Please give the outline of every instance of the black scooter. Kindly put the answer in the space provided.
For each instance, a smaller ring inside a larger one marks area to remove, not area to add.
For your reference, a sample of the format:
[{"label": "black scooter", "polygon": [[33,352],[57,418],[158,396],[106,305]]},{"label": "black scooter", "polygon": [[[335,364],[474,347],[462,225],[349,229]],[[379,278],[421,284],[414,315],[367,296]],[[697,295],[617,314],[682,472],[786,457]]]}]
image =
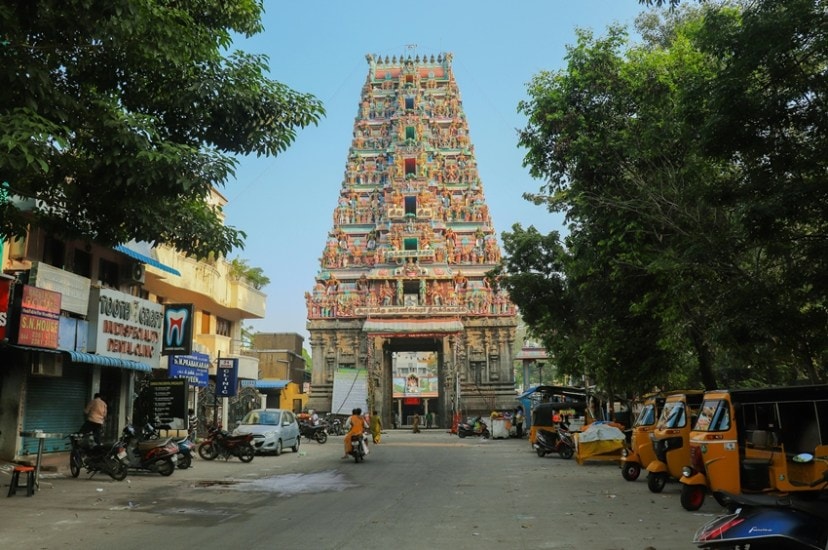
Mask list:
[{"label": "black scooter", "polygon": [[[811,488],[823,485],[822,493],[804,498],[793,495],[778,497],[770,495],[737,495],[725,494],[735,512],[727,515],[717,517],[703,526],[696,532],[693,542],[701,549],[730,549],[734,548],[804,550],[824,550],[828,548],[828,506],[825,491],[828,486],[828,469],[819,479],[810,484]],[[801,462],[813,461],[814,456],[803,454],[793,458]]]},{"label": "black scooter", "polygon": [[537,439],[533,445],[538,457],[543,457],[547,454],[558,453],[562,459],[571,459],[574,454],[574,442],[571,433],[564,426],[559,426],[556,432],[545,430],[537,430],[535,438]]},{"label": "black scooter", "polygon": [[473,423],[462,422],[458,424],[458,435],[460,438],[464,438],[468,436],[477,437],[482,437],[485,439],[489,439],[491,435],[487,425],[479,416]]}]

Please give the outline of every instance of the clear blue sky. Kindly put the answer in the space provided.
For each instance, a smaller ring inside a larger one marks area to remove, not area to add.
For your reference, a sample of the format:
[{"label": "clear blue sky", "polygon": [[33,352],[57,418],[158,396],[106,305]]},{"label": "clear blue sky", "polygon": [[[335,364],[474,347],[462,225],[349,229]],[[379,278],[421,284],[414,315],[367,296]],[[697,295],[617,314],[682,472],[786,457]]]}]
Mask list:
[{"label": "clear blue sky", "polygon": [[536,192],[542,183],[531,178],[522,164],[525,152],[517,147],[516,129],[525,127],[525,119],[517,113],[518,102],[526,97],[526,85],[538,71],[563,69],[566,46],[574,43],[575,28],[587,28],[602,36],[610,23],[630,25],[643,9],[636,0],[521,0],[510,2],[490,0],[421,0],[414,2],[383,2],[323,1],[281,2],[265,0],[264,32],[248,40],[236,42],[238,49],[270,56],[271,77],[294,89],[313,94],[323,102],[328,115],[318,125],[299,132],[293,146],[275,158],[243,158],[235,176],[221,192],[228,198],[227,223],[248,233],[245,249],[230,255],[248,260],[250,266],[262,268],[272,282],[264,290],[268,296],[266,318],[247,323],[260,332],[297,332],[307,338],[304,292],[312,289],[342,183],[355,118],[368,69],[365,54],[385,55],[454,53],[453,65],[478,162],[480,176],[497,235],[510,229],[513,224],[533,225],[543,232],[563,229],[562,219],[522,199],[523,192]]}]

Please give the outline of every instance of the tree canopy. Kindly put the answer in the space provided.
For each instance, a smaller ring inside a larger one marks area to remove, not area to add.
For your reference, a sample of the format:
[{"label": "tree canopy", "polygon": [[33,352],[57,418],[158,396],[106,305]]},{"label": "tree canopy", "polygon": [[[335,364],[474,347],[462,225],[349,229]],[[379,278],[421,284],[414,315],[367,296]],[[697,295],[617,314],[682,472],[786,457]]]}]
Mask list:
[{"label": "tree canopy", "polygon": [[220,210],[206,203],[211,188],[222,187],[233,174],[237,155],[275,155],[290,146],[300,128],[316,123],[325,112],[317,99],[264,76],[268,69],[267,57],[231,50],[234,34],[249,36],[261,32],[262,0],[30,0],[23,2],[2,0],[0,10],[0,181],[15,200],[0,201],[0,239],[23,235],[31,222],[56,234],[111,245],[135,240],[166,244],[201,258],[213,253],[225,255],[243,244],[244,232],[223,224]]},{"label": "tree canopy", "polygon": [[671,385],[718,386],[824,380],[828,355],[826,296],[826,240],[828,198],[826,146],[826,68],[828,64],[828,18],[824,1],[757,2],[695,5],[642,15],[637,23],[642,42],[634,44],[625,29],[613,26],[601,38],[580,30],[576,44],[569,47],[565,70],[536,74],[519,109],[529,117],[520,137],[530,172],[546,183],[526,198],[565,215],[570,233],[563,239],[517,225],[503,236],[506,255],[501,278],[535,334],[541,336],[563,373],[585,374],[609,386],[638,392]]}]

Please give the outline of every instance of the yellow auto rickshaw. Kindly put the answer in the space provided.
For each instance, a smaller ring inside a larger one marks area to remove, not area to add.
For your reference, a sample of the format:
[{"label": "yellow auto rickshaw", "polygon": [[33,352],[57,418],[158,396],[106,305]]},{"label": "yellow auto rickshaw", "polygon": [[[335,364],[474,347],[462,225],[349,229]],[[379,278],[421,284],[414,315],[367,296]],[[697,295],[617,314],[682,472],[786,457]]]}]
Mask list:
[{"label": "yellow auto rickshaw", "polygon": [[[754,389],[709,391],[705,393],[697,421],[690,435],[690,464],[683,468],[681,502],[684,508],[691,511],[700,509],[708,489],[720,503],[727,504],[728,494],[753,493],[785,494],[815,492],[811,482],[821,477],[828,466],[828,385],[813,385]],[[815,458],[809,461],[802,461],[798,458],[806,454]]]},{"label": "yellow auto rickshaw", "polygon": [[664,488],[668,479],[679,479],[682,474],[682,468],[690,463],[690,451],[689,440],[692,427],[697,417],[704,394],[702,390],[689,390],[682,392],[674,392],[666,397],[661,414],[655,427],[650,436],[655,457],[646,467],[648,488],[651,492],[660,493]]},{"label": "yellow auto rickshaw", "polygon": [[624,448],[621,452],[621,469],[622,477],[628,481],[635,481],[639,477],[642,467],[645,467],[656,458],[652,448],[652,442],[650,436],[655,426],[665,399],[660,393],[655,393],[644,396],[643,405],[632,427],[629,448]]}]

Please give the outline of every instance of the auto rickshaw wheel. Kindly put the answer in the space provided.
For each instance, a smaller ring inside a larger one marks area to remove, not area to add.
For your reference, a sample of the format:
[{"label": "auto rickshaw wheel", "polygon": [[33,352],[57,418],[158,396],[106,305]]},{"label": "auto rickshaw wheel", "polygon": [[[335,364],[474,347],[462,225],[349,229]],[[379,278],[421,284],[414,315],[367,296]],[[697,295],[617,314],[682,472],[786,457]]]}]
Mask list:
[{"label": "auto rickshaw wheel", "polygon": [[638,463],[629,461],[631,462],[624,462],[622,465],[622,476],[625,480],[629,481],[633,481],[637,480],[639,476],[641,471],[641,467]]},{"label": "auto rickshaw wheel", "polygon": [[647,478],[647,482],[649,490],[654,493],[661,493],[665,487],[667,479],[667,475],[663,473],[657,473],[649,472]]},{"label": "auto rickshaw wheel", "polygon": [[545,457],[546,453],[546,451],[545,450],[541,448],[537,448],[536,450],[537,456],[541,458]]},{"label": "auto rickshaw wheel", "polygon": [[680,499],[682,507],[689,511],[697,511],[702,505],[705,498],[705,487],[698,485],[688,485],[684,484],[682,488]]}]

